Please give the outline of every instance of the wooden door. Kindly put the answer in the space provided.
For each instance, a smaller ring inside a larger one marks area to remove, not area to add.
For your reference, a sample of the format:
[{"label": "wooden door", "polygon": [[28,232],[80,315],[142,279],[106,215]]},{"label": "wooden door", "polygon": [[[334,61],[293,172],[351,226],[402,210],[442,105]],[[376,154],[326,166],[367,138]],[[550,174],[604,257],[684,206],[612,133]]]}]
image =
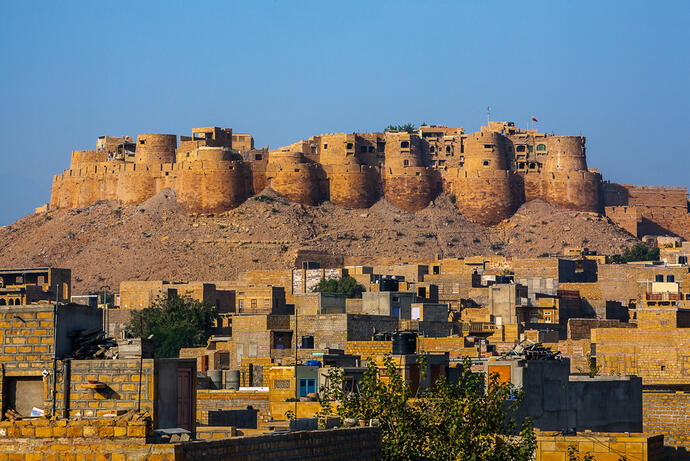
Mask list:
[{"label": "wooden door", "polygon": [[178,427],[191,431],[192,427],[191,420],[192,414],[192,370],[187,368],[180,368],[177,375],[178,387],[177,385],[178,406],[178,414],[177,423]]}]

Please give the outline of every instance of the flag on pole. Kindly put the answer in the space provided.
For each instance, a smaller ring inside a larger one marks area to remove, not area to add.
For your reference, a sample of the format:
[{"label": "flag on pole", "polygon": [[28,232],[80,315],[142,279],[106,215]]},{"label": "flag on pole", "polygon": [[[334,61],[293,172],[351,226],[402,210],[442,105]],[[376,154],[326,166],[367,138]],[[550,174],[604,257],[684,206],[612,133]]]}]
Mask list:
[{"label": "flag on pole", "polygon": [[532,116],[531,119],[532,121],[537,122],[539,121],[534,117],[536,116]]}]

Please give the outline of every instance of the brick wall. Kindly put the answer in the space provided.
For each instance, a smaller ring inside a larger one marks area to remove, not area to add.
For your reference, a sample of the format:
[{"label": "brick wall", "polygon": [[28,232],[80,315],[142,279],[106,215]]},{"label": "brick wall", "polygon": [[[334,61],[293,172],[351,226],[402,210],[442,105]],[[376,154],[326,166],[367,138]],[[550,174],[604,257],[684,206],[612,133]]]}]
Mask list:
[{"label": "brick wall", "polygon": [[[149,454],[162,453],[159,448],[146,443],[147,437],[151,435],[151,423],[147,421],[115,421],[111,419],[87,420],[50,420],[41,418],[35,419],[0,422],[0,459],[52,460],[57,459],[98,459],[145,460]],[[162,446],[163,451],[171,451],[170,446]]]},{"label": "brick wall", "polygon": [[23,370],[31,368],[39,369],[46,368],[51,363],[54,351],[54,318],[52,306],[30,307],[0,307],[0,361],[7,371],[14,369]]},{"label": "brick wall", "polygon": [[[58,309],[58,318],[57,335],[55,329],[54,305],[31,305],[15,307],[0,307],[0,397],[3,413],[7,408],[9,403],[4,392],[4,386],[9,378],[43,378],[43,409],[48,411],[51,407],[52,393],[51,385],[52,381],[53,357],[71,354],[71,341],[69,334],[76,330],[98,327],[101,323],[101,314],[99,310],[73,305],[61,305]],[[32,406],[41,407],[38,399],[34,399]],[[45,371],[49,373],[45,376],[41,375]],[[58,380],[62,379],[62,375],[58,375]]]},{"label": "brick wall", "polygon": [[345,349],[347,354],[358,355],[364,359],[392,353],[392,341],[348,341]]},{"label": "brick wall", "polygon": [[568,339],[576,340],[587,339],[591,338],[591,330],[594,328],[635,328],[637,324],[625,323],[621,322],[618,320],[611,320],[582,318],[573,318],[568,319],[567,328],[567,335]]},{"label": "brick wall", "polygon": [[590,339],[583,339],[575,340],[570,339],[551,344],[544,344],[548,347],[551,347],[553,351],[560,351],[562,356],[570,358],[570,369],[571,373],[585,373],[589,371],[589,363],[587,359],[587,354],[590,353],[591,347]]},{"label": "brick wall", "polygon": [[592,340],[595,345],[597,364],[601,366],[601,374],[636,375],[642,377],[644,386],[663,384],[669,385],[690,384],[690,328],[676,328],[676,311],[672,309],[637,309],[638,328],[599,328],[591,330]]},{"label": "brick wall", "polygon": [[[240,409],[245,409],[250,405],[254,408],[259,410],[260,414],[267,414],[268,410],[268,403],[269,395],[268,391],[255,391],[217,390],[203,390],[199,389],[197,392],[197,411],[225,410]],[[198,417],[202,416],[199,412]]]},{"label": "brick wall", "polygon": [[[145,437],[150,434],[151,423],[140,421],[87,420],[79,421],[37,419],[17,421],[0,422],[0,459],[29,459],[39,461],[61,459],[108,459],[126,461],[158,460],[163,461],[185,461],[200,460],[237,461],[253,459],[298,459],[306,461],[328,460],[333,461],[349,461],[353,459],[371,461],[380,459],[380,432],[378,428],[361,428],[268,434],[260,436],[234,437],[221,440],[191,442],[172,444],[148,444]],[[233,435],[231,430],[224,435]]]},{"label": "brick wall", "polygon": [[660,461],[664,459],[663,448],[663,436],[649,434],[619,433],[595,433],[585,432],[574,435],[564,436],[558,433],[546,432],[537,433],[537,449],[535,461],[567,461],[568,446],[574,446],[581,455],[592,455],[594,461],[616,461],[624,457],[629,460]]},{"label": "brick wall", "polygon": [[[145,359],[141,361],[141,387],[139,386],[140,360],[136,359],[118,359],[116,360],[74,360],[68,365],[62,364],[71,368],[69,375],[69,393],[65,394],[64,389],[64,380],[59,380],[57,388],[59,396],[67,396],[68,399],[59,398],[58,414],[62,414],[66,406],[69,412],[69,416],[73,417],[79,414],[83,417],[100,417],[104,415],[136,409],[141,395],[141,411],[149,411],[153,416],[156,382],[154,372],[154,359]],[[88,381],[96,381],[105,386],[101,389],[96,389]],[[67,376],[66,371],[62,376]]]},{"label": "brick wall", "polygon": [[425,352],[449,352],[449,358],[473,357],[477,357],[478,353],[477,347],[465,347],[463,337],[449,336],[450,337],[436,338],[418,338],[418,350],[422,350]]},{"label": "brick wall", "polygon": [[644,431],[651,433],[662,433],[664,437],[664,445],[672,447],[685,447],[690,449],[690,393],[686,392],[643,392],[643,417]]},{"label": "brick wall", "polygon": [[302,461],[350,461],[354,459],[361,461],[378,461],[381,455],[380,448],[380,432],[378,428],[352,428],[347,429],[295,432],[284,434],[273,434],[251,437],[237,437],[220,441],[204,442],[194,442],[176,445],[174,460],[184,461],[199,460],[236,461],[254,459],[298,459]]}]

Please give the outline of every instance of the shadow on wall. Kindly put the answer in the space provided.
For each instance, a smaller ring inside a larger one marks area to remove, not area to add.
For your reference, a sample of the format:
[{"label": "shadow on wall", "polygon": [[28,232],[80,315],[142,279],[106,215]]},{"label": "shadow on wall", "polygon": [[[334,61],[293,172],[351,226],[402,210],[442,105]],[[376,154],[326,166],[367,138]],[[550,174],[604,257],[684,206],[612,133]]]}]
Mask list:
[{"label": "shadow on wall", "polygon": [[690,460],[690,450],[684,447],[676,447],[664,446],[664,459],[671,461],[686,461]]}]

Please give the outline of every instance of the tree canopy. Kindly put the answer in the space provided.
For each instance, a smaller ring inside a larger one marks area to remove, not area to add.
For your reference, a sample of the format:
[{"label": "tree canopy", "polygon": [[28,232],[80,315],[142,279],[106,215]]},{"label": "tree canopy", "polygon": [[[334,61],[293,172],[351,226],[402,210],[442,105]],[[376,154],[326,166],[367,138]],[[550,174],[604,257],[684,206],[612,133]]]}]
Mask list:
[{"label": "tree canopy", "polygon": [[643,243],[637,243],[632,247],[624,250],[623,254],[613,255],[612,260],[613,263],[622,264],[635,261],[658,261],[660,256],[660,252],[659,248],[651,248]]},{"label": "tree canopy", "polygon": [[[431,387],[414,395],[409,383],[402,378],[401,371],[391,357],[387,355],[381,368],[370,359],[357,393],[343,387],[345,380],[341,369],[330,367],[327,384],[320,389],[321,416],[336,414],[344,418],[377,419],[382,430],[383,460],[469,460],[524,461],[531,460],[536,447],[536,440],[531,422],[527,418],[520,429],[510,415],[522,402],[522,393],[510,384],[500,382],[496,373],[487,379],[483,373],[472,373],[469,358],[462,362],[458,384],[451,383],[444,377],[439,378]],[[424,371],[426,361],[420,356],[420,369]]]},{"label": "tree canopy", "polygon": [[417,127],[413,124],[408,122],[404,124],[398,125],[389,124],[385,129],[384,131],[387,132],[404,132],[413,133],[417,131]]},{"label": "tree canopy", "polygon": [[345,294],[349,298],[361,298],[362,294],[365,290],[365,287],[357,282],[357,280],[349,276],[347,276],[337,279],[321,279],[319,283],[313,288],[312,292],[335,293],[340,293]]},{"label": "tree canopy", "polygon": [[153,341],[155,348],[155,356],[161,358],[178,357],[181,348],[205,345],[211,334],[214,321],[217,317],[215,307],[193,299],[179,296],[175,295],[159,297],[150,307],[137,311],[132,312],[126,331],[131,335],[137,337],[146,337],[153,335]]}]

